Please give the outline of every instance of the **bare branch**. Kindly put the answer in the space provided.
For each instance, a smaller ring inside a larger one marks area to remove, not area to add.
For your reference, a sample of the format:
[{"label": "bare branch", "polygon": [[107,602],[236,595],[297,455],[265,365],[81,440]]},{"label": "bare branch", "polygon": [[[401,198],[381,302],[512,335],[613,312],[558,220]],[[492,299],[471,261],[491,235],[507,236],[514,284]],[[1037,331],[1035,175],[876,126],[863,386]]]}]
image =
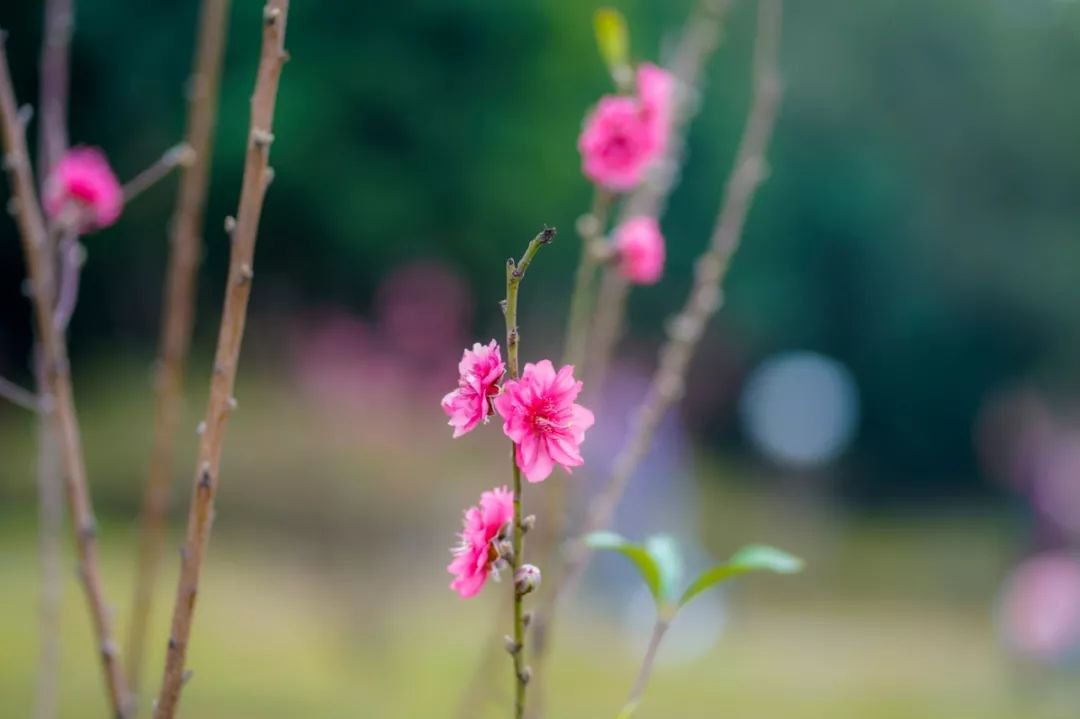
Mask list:
[{"label": "bare branch", "polygon": [[167,651],[163,682],[154,716],[158,719],[171,719],[176,713],[184,678],[185,662],[200,576],[209,541],[226,422],[235,405],[233,393],[252,282],[251,275],[258,226],[270,172],[268,162],[274,112],[281,69],[287,57],[284,45],[288,0],[269,0],[263,11],[263,31],[261,55],[251,106],[251,122],[236,226],[232,236],[230,264],[204,429],[201,434],[180,574]]},{"label": "bare branch", "polygon": [[68,112],[70,48],[74,19],[73,0],[45,0],[44,31],[41,55],[39,142],[38,149],[38,161],[41,183],[45,181],[68,148],[67,116]]},{"label": "bare branch", "polygon": [[172,471],[182,398],[182,381],[194,319],[196,282],[213,144],[222,63],[230,4],[229,0],[204,0],[201,9],[192,73],[188,83],[187,127],[185,140],[192,153],[191,161],[182,170],[170,233],[170,250],[166,274],[155,382],[154,441],[141,513],[141,531],[127,664],[132,690],[138,692],[154,591],[160,566],[167,505],[173,478]]},{"label": "bare branch", "polygon": [[0,377],[0,397],[7,400],[17,406],[32,412],[40,412],[41,404],[36,394],[5,378]]},{"label": "bare branch", "polygon": [[185,143],[181,143],[170,148],[156,161],[125,184],[122,189],[124,203],[127,204],[161,180],[165,178],[175,167],[187,165],[192,162],[194,153],[190,146]]},{"label": "bare branch", "polygon": [[3,136],[4,161],[13,195],[13,205],[26,258],[36,330],[41,348],[43,365],[41,393],[46,404],[55,415],[69,506],[75,525],[80,577],[88,602],[104,671],[113,716],[127,718],[131,708],[125,680],[113,641],[110,611],[105,601],[97,553],[95,522],[88,490],[84,460],[71,383],[66,342],[53,323],[53,297],[55,281],[45,224],[37,197],[26,144],[24,123],[17,106],[11,81],[3,39],[0,32],[0,126]]}]

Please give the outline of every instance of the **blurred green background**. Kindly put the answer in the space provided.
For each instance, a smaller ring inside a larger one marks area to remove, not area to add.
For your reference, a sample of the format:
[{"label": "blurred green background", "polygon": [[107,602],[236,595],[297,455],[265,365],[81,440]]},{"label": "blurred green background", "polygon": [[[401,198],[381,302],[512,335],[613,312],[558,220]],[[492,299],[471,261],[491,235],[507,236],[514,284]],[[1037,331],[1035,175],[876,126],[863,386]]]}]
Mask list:
[{"label": "blurred green background", "polygon": [[[750,539],[788,546],[809,560],[803,577],[755,581],[726,598],[713,645],[659,670],[641,717],[1072,717],[1080,705],[1069,687],[1080,648],[1080,586],[1067,568],[1035,586],[1015,628],[1000,619],[1003,582],[1025,557],[1070,557],[1080,538],[1080,455],[1075,417],[1080,335],[1077,293],[1080,88],[1069,81],[1080,62],[1080,3],[1064,0],[790,0],[783,43],[784,106],[770,152],[771,175],[756,199],[717,319],[692,373],[693,390],[631,494],[619,525],[629,533],[669,530],[713,558]],[[276,173],[262,218],[250,323],[238,388],[241,410],[230,426],[210,572],[201,599],[185,705],[189,717],[453,716],[494,607],[494,594],[463,604],[445,590],[443,568],[463,506],[504,477],[498,431],[451,442],[438,406],[464,343],[499,335],[503,264],[546,222],[563,231],[530,272],[523,304],[526,357],[556,356],[578,248],[572,228],[591,198],[574,145],[583,114],[611,85],[594,47],[590,16],[599,3],[578,0],[293,2],[272,159]],[[76,389],[118,622],[127,612],[135,514],[148,457],[152,403],[149,385],[174,184],[171,179],[135,202],[116,226],[87,239],[89,257],[71,337]],[[76,2],[70,138],[105,148],[122,179],[134,175],[180,138],[197,3]],[[755,3],[738,0],[707,73],[701,110],[689,133],[689,159],[663,222],[670,258],[663,282],[634,292],[620,382],[603,402],[612,420],[636,402],[664,325],[685,297],[693,260],[707,241],[746,112]],[[236,208],[258,39],[259,2],[233,2],[199,295],[199,312],[174,518],[182,519],[228,252],[221,221]],[[26,716],[32,693],[35,606],[33,422],[16,408],[0,407],[0,715]],[[746,386],[762,361],[806,350],[841,367],[857,406],[854,423],[827,461],[791,465],[762,450],[746,420]],[[632,586],[616,563],[597,566],[623,593],[593,587],[559,635],[552,709],[559,719],[613,715],[633,676],[639,649],[626,649],[623,598]],[[30,323],[15,225],[0,221],[0,374],[29,385]],[[80,596],[70,581],[65,619],[64,716],[98,716],[99,693]],[[625,0],[635,57],[663,61],[692,4],[684,0]],[[42,14],[39,2],[0,8],[19,98],[34,103]],[[174,567],[170,558],[156,618],[163,638]],[[597,467],[619,439],[597,425]],[[663,488],[660,516],[653,512],[649,485]]]}]

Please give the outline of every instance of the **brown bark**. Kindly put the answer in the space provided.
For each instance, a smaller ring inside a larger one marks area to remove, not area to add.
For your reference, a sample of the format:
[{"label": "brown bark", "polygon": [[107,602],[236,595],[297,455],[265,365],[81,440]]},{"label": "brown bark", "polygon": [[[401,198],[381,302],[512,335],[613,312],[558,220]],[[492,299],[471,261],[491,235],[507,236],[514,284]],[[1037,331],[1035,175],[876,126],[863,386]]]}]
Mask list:
[{"label": "brown bark", "polygon": [[42,354],[41,391],[44,411],[54,414],[67,498],[75,529],[79,575],[90,609],[94,632],[103,666],[109,698],[114,717],[127,717],[130,709],[129,695],[114,641],[110,613],[104,595],[97,553],[96,525],[89,495],[83,454],[73,395],[66,342],[62,333],[53,321],[53,304],[55,279],[45,224],[37,197],[26,144],[24,121],[16,103],[5,52],[0,35],[0,123],[3,136],[4,160],[13,194],[13,208],[25,254],[35,325]]},{"label": "brown bark", "polygon": [[189,80],[186,143],[192,155],[191,162],[184,167],[179,184],[175,210],[170,229],[170,250],[166,274],[155,382],[156,393],[153,446],[141,512],[141,532],[127,665],[133,691],[138,691],[154,590],[159,573],[169,495],[173,482],[175,446],[182,405],[183,377],[194,319],[196,286],[215,128],[223,52],[227,33],[229,0],[203,0],[192,72]]},{"label": "brown bark", "polygon": [[236,405],[233,393],[253,274],[252,266],[258,225],[267,186],[272,176],[268,164],[269,150],[273,140],[272,124],[280,73],[287,56],[284,49],[284,41],[288,0],[269,0],[264,9],[262,48],[252,103],[251,122],[238,212],[232,234],[232,244],[223,311],[211,381],[210,394],[199,447],[185,541],[181,555],[181,569],[167,650],[163,682],[155,712],[156,719],[170,719],[175,715],[184,681],[185,664],[200,576],[208,545],[214,510],[214,499],[218,488],[220,463],[226,421]]}]

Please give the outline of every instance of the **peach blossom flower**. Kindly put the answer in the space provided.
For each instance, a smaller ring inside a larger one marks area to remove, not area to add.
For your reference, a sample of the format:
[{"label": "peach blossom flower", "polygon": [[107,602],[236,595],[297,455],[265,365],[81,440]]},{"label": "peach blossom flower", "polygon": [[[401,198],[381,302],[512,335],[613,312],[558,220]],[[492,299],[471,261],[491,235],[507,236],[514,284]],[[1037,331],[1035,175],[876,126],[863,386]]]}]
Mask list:
[{"label": "peach blossom flower", "polygon": [[654,133],[649,123],[645,121],[642,105],[637,98],[616,96],[603,97],[587,119],[578,141],[578,148],[583,160],[583,174],[593,182],[611,191],[622,192],[632,189],[641,182],[645,171],[656,155]]},{"label": "peach blossom flower", "polygon": [[453,438],[460,437],[475,428],[481,421],[485,421],[492,412],[490,398],[498,392],[497,383],[504,373],[505,369],[497,342],[493,339],[488,345],[474,344],[472,350],[466,349],[459,364],[459,376],[458,388],[444,396],[441,403],[442,408],[450,418],[448,424],[454,428]]},{"label": "peach blossom flower", "polygon": [[106,227],[114,223],[120,216],[123,205],[123,191],[103,152],[95,147],[74,147],[67,152],[54,169],[47,182],[43,198],[44,209],[50,217],[56,218],[67,212],[73,212],[77,228],[81,233]]},{"label": "peach blossom flower", "polygon": [[498,557],[493,543],[505,525],[512,521],[514,515],[513,494],[505,486],[482,493],[478,506],[469,508],[464,515],[464,525],[459,546],[453,549],[454,558],[447,568],[455,577],[449,586],[463,598],[468,598],[477,594],[486,582]]},{"label": "peach blossom flower", "polygon": [[662,275],[665,259],[665,242],[655,218],[648,216],[636,216],[620,224],[613,232],[613,243],[617,253],[617,266],[620,273],[629,281],[639,284],[652,284],[658,281]]},{"label": "peach blossom flower", "polygon": [[587,429],[594,424],[594,413],[574,402],[582,388],[582,382],[574,380],[572,364],[564,366],[556,373],[550,360],[543,360],[535,364],[527,363],[519,380],[507,380],[502,391],[494,400],[495,408],[504,419],[504,433],[516,444],[515,455],[517,464],[529,482],[539,482],[549,477],[556,463],[568,471],[584,463],[579,450]]}]

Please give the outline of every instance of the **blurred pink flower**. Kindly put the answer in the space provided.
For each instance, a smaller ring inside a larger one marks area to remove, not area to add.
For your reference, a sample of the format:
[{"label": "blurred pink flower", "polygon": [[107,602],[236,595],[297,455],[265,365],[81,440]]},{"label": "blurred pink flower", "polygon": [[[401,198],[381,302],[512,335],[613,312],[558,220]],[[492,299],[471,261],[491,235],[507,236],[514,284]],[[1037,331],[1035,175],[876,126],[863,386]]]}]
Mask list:
[{"label": "blurred pink flower", "polygon": [[626,279],[638,284],[652,284],[658,281],[662,275],[665,259],[665,242],[656,219],[648,216],[637,216],[623,222],[614,230],[613,241],[617,254],[617,266],[619,271]]},{"label": "blurred pink flower", "polygon": [[453,549],[454,558],[447,568],[455,577],[449,586],[463,598],[468,598],[477,594],[486,582],[497,556],[493,541],[507,523],[512,521],[514,513],[513,494],[505,486],[482,493],[478,506],[469,508],[464,514],[464,525],[459,546]]},{"label": "blurred pink flower", "polygon": [[1061,660],[1080,647],[1080,564],[1074,556],[1064,551],[1050,551],[1024,560],[1014,571],[1006,585],[1002,602],[1001,620],[1007,641],[1017,650],[1034,659],[1045,661]]},{"label": "blurred pink flower", "polygon": [[527,363],[520,379],[507,381],[504,385],[503,392],[494,399],[495,408],[504,419],[504,432],[516,445],[515,455],[517,464],[529,482],[541,482],[550,475],[556,462],[568,471],[583,464],[579,448],[587,430],[595,422],[593,412],[574,402],[581,390],[583,384],[573,378],[573,365],[565,365],[556,373],[550,360],[543,360],[535,364]]},{"label": "blurred pink flower", "polygon": [[497,383],[501,378],[505,370],[498,343],[493,339],[488,345],[474,344],[472,349],[465,349],[458,367],[460,375],[458,383],[458,388],[444,396],[441,403],[443,409],[450,418],[448,424],[454,428],[453,438],[460,437],[475,428],[481,421],[485,421],[492,412],[489,398],[498,393]]},{"label": "blurred pink flower", "polygon": [[114,223],[120,216],[123,204],[123,191],[103,152],[95,147],[76,147],[69,150],[57,165],[47,182],[43,199],[44,208],[50,217],[57,218],[67,212],[74,212],[77,228],[82,232],[104,228]]},{"label": "blurred pink flower", "polygon": [[585,125],[578,141],[578,148],[583,160],[583,172],[591,181],[612,191],[621,192],[632,189],[642,180],[645,170],[656,157],[656,139],[650,125],[646,120],[641,102],[637,98],[617,96],[606,96],[601,99],[594,110],[586,119]]},{"label": "blurred pink flower", "polygon": [[664,152],[669,142],[673,112],[675,82],[673,76],[665,70],[650,63],[642,63],[638,68],[636,78],[637,90],[642,106],[643,117],[649,129],[653,152],[659,154]]}]

